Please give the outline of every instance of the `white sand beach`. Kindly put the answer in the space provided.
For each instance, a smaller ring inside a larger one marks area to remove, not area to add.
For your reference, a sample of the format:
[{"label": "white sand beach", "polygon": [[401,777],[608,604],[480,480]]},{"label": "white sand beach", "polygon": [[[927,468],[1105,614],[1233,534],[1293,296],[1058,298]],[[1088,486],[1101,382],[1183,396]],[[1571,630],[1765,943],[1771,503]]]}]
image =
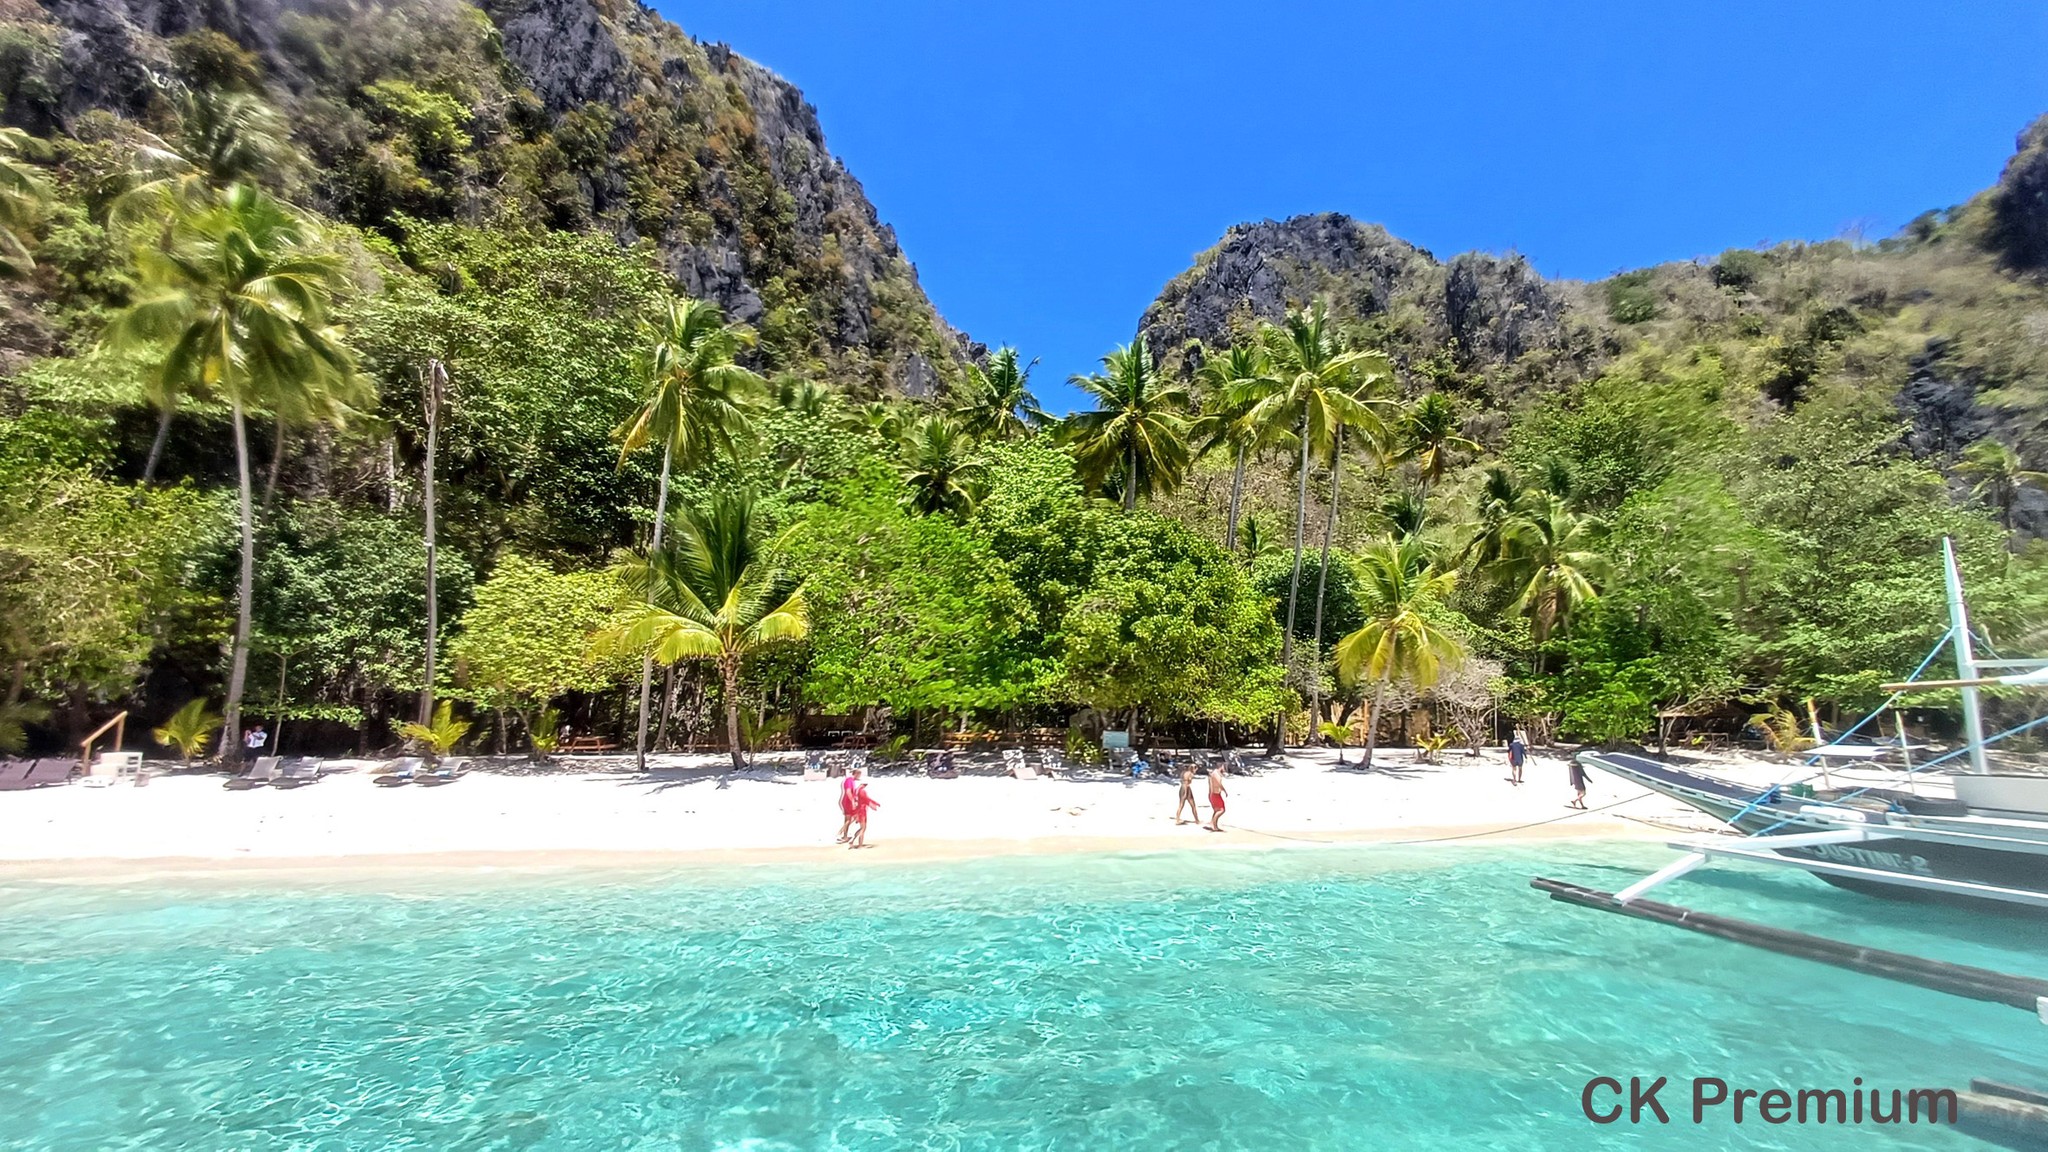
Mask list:
[{"label": "white sand beach", "polygon": [[[570,863],[583,856],[706,854],[741,860],[824,858],[871,860],[1095,850],[1299,846],[1364,841],[1533,838],[1546,836],[1657,837],[1710,826],[1699,813],[1597,773],[1591,774],[1588,813],[1570,809],[1565,761],[1550,754],[1533,759],[1520,788],[1507,783],[1504,754],[1448,754],[1441,765],[1419,764],[1410,749],[1380,752],[1371,773],[1337,765],[1335,751],[1295,752],[1279,764],[1232,776],[1223,833],[1173,823],[1176,782],[1161,778],[1132,783],[1097,769],[1058,779],[1016,780],[992,765],[970,767],[956,780],[883,770],[870,784],[882,806],[874,815],[868,851],[838,847],[837,780],[803,780],[793,757],[735,774],[715,756],[655,757],[644,775],[622,756],[577,758],[533,774],[475,771],[445,786],[375,787],[367,771],[340,772],[303,787],[227,790],[220,774],[161,775],[143,787],[71,785],[0,794],[0,860],[9,871],[143,861],[195,868],[246,865],[308,867],[436,857],[451,863]],[[1760,784],[1804,774],[1794,766],[1724,755],[1707,766],[1714,772]]]}]

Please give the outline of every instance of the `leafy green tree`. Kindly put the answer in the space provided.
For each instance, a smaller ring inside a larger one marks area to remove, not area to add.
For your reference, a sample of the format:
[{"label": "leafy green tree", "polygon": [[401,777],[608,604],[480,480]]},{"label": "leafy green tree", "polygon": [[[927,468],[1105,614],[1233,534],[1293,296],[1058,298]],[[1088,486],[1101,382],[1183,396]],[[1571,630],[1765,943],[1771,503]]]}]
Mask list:
[{"label": "leafy green tree", "polygon": [[[725,323],[717,305],[692,299],[670,300],[657,323],[649,328],[642,375],[648,387],[639,411],[621,430],[621,459],[654,440],[662,445],[662,461],[650,552],[659,552],[662,547],[672,466],[697,467],[717,454],[732,455],[734,437],[746,427],[745,401],[749,391],[762,383],[757,374],[734,363],[734,357],[755,339],[750,328]],[[644,769],[652,680],[652,656],[643,661],[636,745],[636,761]]]},{"label": "leafy green tree", "polygon": [[1094,488],[1117,487],[1125,510],[1133,510],[1141,493],[1147,496],[1172,490],[1184,479],[1191,458],[1187,422],[1183,415],[1190,401],[1186,389],[1160,376],[1142,337],[1102,358],[1103,373],[1074,377],[1071,383],[1097,400],[1095,410],[1072,414],[1062,427],[1082,474]]},{"label": "leafy green tree", "polygon": [[916,422],[906,437],[901,475],[908,490],[903,498],[906,505],[924,516],[945,513],[963,515],[971,510],[987,476],[987,467],[972,454],[973,445],[967,434],[948,416],[933,413]]},{"label": "leafy green tree", "polygon": [[135,688],[152,658],[172,647],[218,648],[228,622],[221,602],[194,573],[195,564],[233,539],[232,516],[222,500],[190,488],[140,491],[105,481],[62,460],[64,438],[36,435],[37,413],[16,420],[0,419],[0,708],[26,708],[37,699],[80,705],[120,699]]},{"label": "leafy green tree", "polygon": [[2018,451],[2000,441],[1987,438],[1971,444],[1963,452],[1955,468],[1958,473],[1973,481],[1972,494],[1986,500],[1996,510],[2001,525],[2010,533],[2012,526],[2012,511],[2022,487],[2048,485],[2048,473],[2026,469]]},{"label": "leafy green tree", "polygon": [[607,569],[558,572],[531,558],[509,553],[500,557],[489,578],[477,586],[473,603],[461,618],[460,630],[449,646],[458,677],[479,702],[501,714],[508,710],[517,713],[535,756],[542,754],[541,740],[554,734],[539,718],[557,698],[572,692],[598,693],[625,683],[632,673],[623,660],[593,652],[592,639],[608,625],[622,592],[617,576]]},{"label": "leafy green tree", "polygon": [[448,546],[472,556],[492,555],[502,548],[593,564],[646,531],[659,478],[642,451],[621,461],[613,430],[633,417],[649,387],[642,317],[663,315],[673,292],[647,246],[624,250],[608,235],[485,229],[402,219],[394,223],[399,240],[364,237],[365,246],[382,256],[383,290],[348,302],[350,337],[385,398],[382,414],[400,452],[416,453],[425,440],[419,371],[430,358],[444,361],[459,400],[444,411],[438,446],[445,479],[438,493],[441,527]]},{"label": "leafy green tree", "polygon": [[777,548],[787,570],[804,572],[810,648],[803,698],[833,713],[886,705],[901,715],[920,708],[957,712],[1009,709],[1027,701],[1038,687],[1036,670],[1018,645],[1027,605],[986,541],[950,518],[911,515],[904,507],[901,484],[881,473],[871,473],[848,483],[831,501],[811,505]]},{"label": "leafy green tree", "polygon": [[[412,714],[412,708],[392,699],[394,694],[420,692],[424,660],[425,558],[413,516],[348,506],[336,501],[309,499],[283,505],[264,520],[258,541],[253,649],[278,655],[284,664],[279,718],[316,719],[356,725],[361,746],[368,747],[378,720],[389,714]],[[437,552],[435,589],[440,622],[462,619],[474,582],[473,570],[461,549],[447,548]],[[230,584],[231,575],[203,573],[207,583]]]},{"label": "leafy green tree", "polygon": [[1075,600],[1061,624],[1064,692],[1103,711],[1170,717],[1181,716],[1251,726],[1285,707],[1284,671],[1276,661],[1279,637],[1266,599],[1253,587],[1246,573],[1217,546],[1178,522],[1147,514],[1119,517],[1104,526],[1099,555],[1085,592]]},{"label": "leafy green tree", "polygon": [[176,216],[161,247],[137,253],[137,298],[110,326],[107,339],[114,347],[162,347],[161,378],[220,395],[230,406],[235,443],[242,542],[237,618],[225,705],[224,749],[238,749],[252,610],[255,531],[246,418],[249,409],[291,397],[315,397],[326,411],[363,406],[368,386],[357,370],[354,355],[328,321],[331,296],[338,284],[339,262],[315,246],[315,231],[286,207],[256,189],[238,184],[223,192],[217,202]]},{"label": "leafy green tree", "polygon": [[1383,540],[1368,548],[1359,559],[1365,625],[1340,640],[1335,651],[1340,678],[1351,683],[1372,682],[1375,686],[1368,713],[1364,764],[1369,768],[1375,748],[1380,712],[1388,685],[1398,677],[1425,689],[1436,683],[1442,669],[1464,659],[1463,641],[1442,623],[1439,608],[1456,583],[1456,570],[1440,570],[1433,564],[1420,542],[1412,538],[1403,541]]},{"label": "leafy green tree", "polygon": [[1037,363],[1022,364],[1016,348],[1004,347],[994,353],[986,370],[971,364],[967,370],[967,383],[955,414],[969,434],[979,439],[1010,440],[1024,435],[1047,423],[1049,419],[1028,387],[1030,370]]},{"label": "leafy green tree", "polygon": [[686,659],[712,659],[721,677],[729,750],[735,771],[744,766],[739,713],[739,678],[742,661],[752,653],[779,641],[804,639],[808,632],[808,613],[802,586],[774,567],[758,542],[751,498],[727,494],[705,509],[685,512],[675,541],[626,568],[622,575],[635,600],[606,635],[608,642],[625,650],[648,651],[665,666]]}]

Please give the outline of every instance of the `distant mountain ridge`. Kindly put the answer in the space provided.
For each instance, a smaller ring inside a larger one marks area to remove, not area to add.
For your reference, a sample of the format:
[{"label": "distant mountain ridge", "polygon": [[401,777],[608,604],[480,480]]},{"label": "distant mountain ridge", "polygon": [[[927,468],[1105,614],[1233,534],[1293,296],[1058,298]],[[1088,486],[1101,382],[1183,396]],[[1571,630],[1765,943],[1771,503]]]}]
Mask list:
[{"label": "distant mountain ridge", "polygon": [[[2048,465],[2048,115],[2025,128],[1996,183],[1964,204],[1928,212],[1881,243],[1795,242],[1631,271],[1594,283],[1543,278],[1519,255],[1460,254],[1445,261],[1372,225],[1335,212],[1238,225],[1164,287],[1139,324],[1148,345],[1171,370],[1191,371],[1203,346],[1218,347],[1297,306],[1321,299],[1365,341],[1394,355],[1410,391],[1435,388],[1462,395],[1481,409],[1510,411],[1546,394],[1568,393],[1632,354],[1717,358],[1766,411],[1791,409],[1822,389],[1845,390],[1904,418],[1901,448],[1948,466],[1971,443],[1990,436],[2018,448],[2033,468]],[[2048,496],[2029,488],[2019,499],[2015,519],[2028,530],[2048,532]]]},{"label": "distant mountain ridge", "polygon": [[305,196],[327,214],[374,229],[398,214],[498,226],[508,223],[611,231],[625,244],[648,241],[686,292],[718,302],[732,317],[759,326],[769,367],[820,366],[857,393],[928,395],[946,385],[976,348],[938,316],[895,238],[850,172],[828,149],[815,110],[792,84],[722,45],[700,43],[644,5],[616,0],[409,0],[402,4],[340,0],[42,0],[6,0],[4,16],[14,45],[0,74],[9,121],[43,133],[107,110],[147,123],[164,116],[159,77],[171,74],[180,40],[217,32],[254,61],[265,95],[280,106],[311,163]]}]

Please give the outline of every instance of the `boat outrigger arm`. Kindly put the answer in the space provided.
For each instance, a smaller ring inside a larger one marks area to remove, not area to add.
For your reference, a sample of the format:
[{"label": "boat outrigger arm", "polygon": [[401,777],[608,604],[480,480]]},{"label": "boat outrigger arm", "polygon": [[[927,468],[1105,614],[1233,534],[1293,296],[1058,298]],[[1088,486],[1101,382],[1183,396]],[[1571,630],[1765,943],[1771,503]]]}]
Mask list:
[{"label": "boat outrigger arm", "polygon": [[1819,832],[1738,839],[1670,841],[1667,846],[1685,853],[1671,864],[1615,893],[1615,901],[1625,904],[1670,881],[1689,873],[1716,858],[1792,866],[1822,876],[2048,909],[2048,892],[1905,872],[1819,857],[1779,855],[1778,850],[1848,845],[1879,839],[1897,841],[1897,830],[1878,826],[1843,828]]}]

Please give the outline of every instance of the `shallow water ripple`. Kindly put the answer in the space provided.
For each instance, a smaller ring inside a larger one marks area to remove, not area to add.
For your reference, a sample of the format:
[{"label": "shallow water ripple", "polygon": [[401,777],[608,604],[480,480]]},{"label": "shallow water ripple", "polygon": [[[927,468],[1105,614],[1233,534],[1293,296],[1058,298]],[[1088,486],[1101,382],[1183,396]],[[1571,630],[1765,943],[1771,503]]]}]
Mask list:
[{"label": "shallow water ripple", "polygon": [[[1577,1149],[1602,1141],[1641,1147],[1969,1147],[1946,1132],[1761,1127],[1594,1129],[1577,1114],[1578,1089],[1590,1075],[1717,1075],[1764,1087],[1961,1084],[1974,1074],[2042,1081],[2048,1030],[2009,1009],[1955,1000],[1550,902],[1525,887],[1534,871],[1610,886],[1664,858],[1655,848],[1571,845],[1536,849],[1419,852],[1386,849],[1027,859],[834,871],[800,867],[502,878],[449,875],[304,886],[163,880],[106,888],[14,881],[0,898],[0,1147],[15,1149],[701,1149],[1196,1147]],[[1697,907],[2038,975],[2048,943],[2040,928],[1900,910],[1788,875],[1753,873],[1672,890]]]}]

